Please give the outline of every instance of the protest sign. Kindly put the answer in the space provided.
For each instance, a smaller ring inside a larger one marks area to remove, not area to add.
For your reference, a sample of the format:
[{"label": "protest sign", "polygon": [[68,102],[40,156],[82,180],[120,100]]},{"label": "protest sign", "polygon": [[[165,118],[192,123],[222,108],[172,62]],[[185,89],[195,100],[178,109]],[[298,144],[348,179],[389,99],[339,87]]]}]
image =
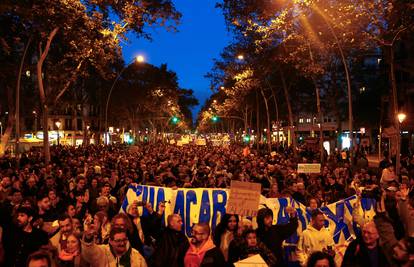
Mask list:
[{"label": "protest sign", "polygon": [[196,145],[201,146],[206,146],[206,139],[197,139],[196,141]]},{"label": "protest sign", "polygon": [[259,255],[261,254],[257,254],[253,256],[252,256],[240,261],[234,263],[234,266],[237,267],[268,267],[268,266],[261,256]]},{"label": "protest sign", "polygon": [[321,168],[321,164],[317,163],[318,164],[298,164],[298,170],[297,168],[298,173],[320,173]]},{"label": "protest sign", "polygon": [[231,182],[229,199],[227,205],[227,213],[233,214],[237,214],[243,216],[256,216],[257,214],[259,202],[260,202],[261,184],[257,183],[242,182],[233,180]]}]

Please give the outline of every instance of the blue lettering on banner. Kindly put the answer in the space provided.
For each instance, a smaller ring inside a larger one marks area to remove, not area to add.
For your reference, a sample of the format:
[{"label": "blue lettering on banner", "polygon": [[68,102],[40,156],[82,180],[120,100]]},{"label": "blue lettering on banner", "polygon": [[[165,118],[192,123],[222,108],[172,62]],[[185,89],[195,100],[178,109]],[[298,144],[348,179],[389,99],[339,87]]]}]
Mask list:
[{"label": "blue lettering on banner", "polygon": [[[213,190],[212,194],[213,196],[213,214],[211,226],[212,226],[213,230],[217,224],[217,213],[220,212],[222,218],[224,216],[226,212],[226,208],[225,208],[227,201],[227,195],[226,191],[222,190]],[[221,195],[223,199],[222,203],[218,201],[219,195]]]},{"label": "blue lettering on banner", "polygon": [[186,193],[186,199],[185,224],[185,228],[187,236],[189,236],[191,235],[191,231],[192,225],[190,224],[191,216],[191,203],[196,204],[197,204],[197,197],[196,193],[192,190],[188,190]]},{"label": "blue lettering on banner", "polygon": [[[158,188],[157,195],[157,204],[156,208],[158,213],[158,208],[160,203],[165,201],[165,196],[164,189],[162,188]],[[165,211],[162,216],[162,225],[166,225],[165,222]]]},{"label": "blue lettering on banner", "polygon": [[[147,201],[148,197],[148,190],[149,188],[145,186],[144,188],[143,186],[142,201]],[[142,215],[142,216],[147,217],[145,216],[149,216],[149,213],[147,209],[145,208],[143,208]]]},{"label": "blue lettering on banner", "polygon": [[280,198],[278,199],[279,203],[279,208],[277,220],[277,224],[285,224],[289,222],[289,216],[285,214],[285,209],[287,206],[288,202],[286,198]]},{"label": "blue lettering on banner", "polygon": [[199,222],[205,223],[209,223],[210,221],[210,214],[211,206],[209,198],[209,191],[207,190],[203,190],[202,197],[201,205],[199,215]]},{"label": "blue lettering on banner", "polygon": [[326,206],[320,208],[320,209],[324,214],[328,216],[328,218],[332,220],[335,224],[335,228],[333,238],[336,244],[337,243],[338,243],[340,236],[341,232],[343,232],[346,240],[350,237],[350,233],[348,227],[344,222],[344,203],[345,202],[341,201],[337,203],[336,204],[336,214],[335,214]]},{"label": "blue lettering on banner", "polygon": [[[184,210],[184,191],[182,190],[178,190],[176,197],[175,205],[174,210],[174,214],[179,214],[184,221],[184,216],[185,215]],[[184,222],[185,224],[185,221]]]},{"label": "blue lettering on banner", "polygon": [[369,210],[370,210],[375,207],[376,203],[377,202],[373,199],[364,198],[362,199],[361,200],[361,205],[362,209],[366,211]]}]

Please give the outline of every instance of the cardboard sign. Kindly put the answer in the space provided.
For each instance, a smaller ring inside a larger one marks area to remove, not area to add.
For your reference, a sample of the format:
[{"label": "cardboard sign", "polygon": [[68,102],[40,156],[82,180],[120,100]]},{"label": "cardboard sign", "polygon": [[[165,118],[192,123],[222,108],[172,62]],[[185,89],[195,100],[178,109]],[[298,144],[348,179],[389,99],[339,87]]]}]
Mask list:
[{"label": "cardboard sign", "polygon": [[196,145],[201,146],[206,146],[206,139],[197,139],[196,141]]},{"label": "cardboard sign", "polygon": [[321,168],[321,164],[317,163],[318,164],[298,164],[298,170],[297,168],[298,173],[320,173]]},{"label": "cardboard sign", "polygon": [[261,188],[261,184],[257,183],[242,182],[233,180],[231,182],[229,198],[227,205],[227,213],[232,214],[237,214],[243,216],[256,216],[258,211],[258,206],[260,202]]},{"label": "cardboard sign", "polygon": [[261,254],[257,254],[255,255],[240,261],[234,263],[235,267],[266,267],[268,266],[261,256],[259,255]]}]

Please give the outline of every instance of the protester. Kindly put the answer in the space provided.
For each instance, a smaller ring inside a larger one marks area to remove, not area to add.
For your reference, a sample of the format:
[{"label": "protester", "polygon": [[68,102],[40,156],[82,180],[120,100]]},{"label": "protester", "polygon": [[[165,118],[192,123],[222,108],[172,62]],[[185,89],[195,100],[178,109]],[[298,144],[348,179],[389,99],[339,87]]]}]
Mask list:
[{"label": "protester", "polygon": [[187,251],[184,258],[184,267],[225,267],[226,263],[223,255],[219,248],[215,246],[211,238],[209,225],[205,223],[198,223],[193,226],[192,232],[192,236],[190,246]]},{"label": "protester", "polygon": [[25,265],[29,255],[39,249],[44,245],[48,245],[48,238],[46,233],[36,228],[32,227],[32,223],[34,215],[34,211],[28,207],[19,207],[16,211],[16,222],[9,228],[4,228],[3,238],[4,248],[6,257],[5,258],[5,266],[23,266]]},{"label": "protester", "polygon": [[85,233],[82,241],[81,242],[81,256],[92,266],[109,266],[109,267],[122,265],[123,266],[146,267],[147,265],[143,256],[135,249],[130,246],[128,236],[126,230],[121,228],[113,228],[110,233],[109,244],[102,245],[98,245],[93,242],[95,231],[92,227],[89,231]]},{"label": "protester", "polygon": [[273,253],[262,243],[258,240],[256,234],[255,230],[251,229],[247,229],[243,234],[245,245],[243,246],[239,260],[242,260],[246,258],[251,257],[257,254],[259,254],[263,259],[269,267],[272,267],[277,266],[277,260]]},{"label": "protester", "polygon": [[316,251],[318,252],[315,252],[310,255],[306,266],[309,267],[336,267],[335,262],[332,256],[329,254],[320,251]]},{"label": "protester", "polygon": [[58,222],[59,226],[59,230],[54,236],[50,238],[50,242],[53,247],[57,250],[57,253],[59,253],[63,250],[66,249],[67,241],[68,236],[72,234],[73,232],[73,224],[72,220],[68,215],[64,214],[59,217]]},{"label": "protester", "polygon": [[157,243],[155,252],[152,258],[152,266],[157,267],[169,266],[174,267],[178,267],[183,265],[184,261],[184,257],[190,245],[187,238],[182,231],[182,226],[183,224],[181,216],[177,214],[173,214],[168,216],[167,221],[168,225],[161,235]]},{"label": "protester", "polygon": [[227,214],[225,214],[222,218],[220,222],[216,227],[213,237],[214,243],[221,251],[226,261],[228,261],[228,252],[230,243],[234,238],[237,233],[237,230],[239,219],[237,215]]},{"label": "protester", "polygon": [[297,231],[298,224],[298,220],[296,216],[296,210],[291,207],[287,207],[286,211],[289,215],[289,222],[286,224],[281,224],[273,225],[273,213],[271,209],[267,208],[263,208],[258,211],[257,220],[258,227],[257,231],[257,235],[260,240],[269,248],[277,259],[283,259],[283,254],[282,245],[283,241]]},{"label": "protester", "polygon": [[374,222],[370,222],[363,225],[362,232],[362,236],[351,242],[348,246],[343,259],[341,267],[359,267],[382,267],[389,266],[387,258],[386,258],[383,250],[379,244],[379,234]]},{"label": "protester", "polygon": [[66,247],[59,252],[58,257],[58,266],[61,267],[86,267],[90,266],[90,264],[86,262],[86,261],[81,255],[81,245],[80,240],[77,235],[72,233],[73,234],[69,234],[67,238]]},{"label": "protester", "polygon": [[313,252],[320,251],[327,253],[332,256],[336,255],[335,254],[335,243],[333,239],[332,235],[324,225],[325,219],[324,215],[319,209],[312,211],[311,218],[311,222],[308,226],[302,233],[299,240],[297,247],[297,254],[300,262],[302,266],[306,266],[309,257]]}]

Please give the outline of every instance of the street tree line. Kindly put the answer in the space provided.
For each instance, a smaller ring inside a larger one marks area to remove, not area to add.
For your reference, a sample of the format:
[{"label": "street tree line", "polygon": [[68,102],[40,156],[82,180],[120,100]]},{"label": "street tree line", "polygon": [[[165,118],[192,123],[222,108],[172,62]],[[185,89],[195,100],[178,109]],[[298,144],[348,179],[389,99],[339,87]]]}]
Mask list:
[{"label": "street tree line", "polygon": [[[179,87],[175,73],[164,66],[157,67],[146,63],[140,68],[134,64],[125,66],[121,51],[121,42],[128,42],[126,34],[131,32],[140,38],[152,38],[146,30],[148,26],[160,26],[175,31],[181,16],[170,0],[161,1],[149,0],[136,2],[125,0],[114,1],[102,0],[4,0],[0,4],[0,89],[0,111],[3,116],[8,113],[5,129],[0,147],[0,156],[4,153],[9,138],[15,133],[17,144],[20,136],[20,119],[23,115],[34,112],[40,116],[44,134],[44,150],[46,163],[50,158],[47,122],[50,114],[57,114],[65,107],[70,107],[74,116],[84,107],[93,105],[99,109],[99,125],[94,130],[98,133],[105,131],[103,117],[110,87],[121,71],[125,68],[125,73],[119,80],[119,87],[115,87],[112,106],[116,104],[116,108],[111,109],[110,124],[125,125],[138,127],[130,117],[145,113],[147,121],[139,124],[150,128],[154,116],[166,116],[165,112],[161,115],[155,105],[153,91],[161,92],[165,95],[156,100],[163,101],[168,97],[171,105],[175,105],[177,115],[190,117],[187,110],[196,102],[191,91]],[[84,133],[88,123],[87,112],[81,112],[84,120]]]},{"label": "street tree line", "polygon": [[[390,124],[399,127],[396,115],[399,110],[399,99],[404,97],[399,90],[395,74],[402,70],[414,73],[413,69],[396,61],[395,57],[399,52],[400,43],[413,42],[412,34],[414,27],[414,4],[409,1],[385,0],[323,0],[293,0],[275,1],[223,0],[216,5],[222,10],[229,30],[235,38],[224,50],[207,77],[211,79],[212,96],[205,104],[199,115],[198,121],[200,130],[211,130],[213,126],[207,118],[211,112],[223,118],[222,123],[227,125],[228,129],[254,129],[260,134],[264,128],[271,129],[271,121],[288,128],[295,146],[295,115],[302,113],[314,114],[321,123],[326,116],[336,117],[338,135],[342,131],[341,122],[348,121],[348,130],[368,125],[372,127],[377,126],[381,119],[381,96],[389,96]],[[367,59],[374,60],[375,64],[367,65]],[[323,133],[321,128],[320,133],[322,139]],[[268,138],[271,131],[267,131]],[[270,137],[268,141],[270,149]]]}]

